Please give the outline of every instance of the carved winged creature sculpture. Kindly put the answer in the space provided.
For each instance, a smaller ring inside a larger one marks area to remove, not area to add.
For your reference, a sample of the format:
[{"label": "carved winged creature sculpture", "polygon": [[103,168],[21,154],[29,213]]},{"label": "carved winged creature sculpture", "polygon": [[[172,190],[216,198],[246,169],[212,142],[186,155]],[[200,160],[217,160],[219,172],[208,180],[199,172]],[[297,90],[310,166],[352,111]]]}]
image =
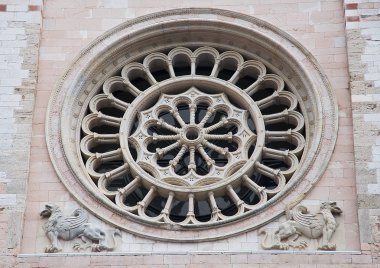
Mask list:
[{"label": "carved winged creature sculpture", "polygon": [[[330,243],[332,236],[338,225],[335,219],[334,214],[342,214],[342,210],[337,206],[336,202],[323,202],[320,207],[320,212],[312,215],[305,206],[299,206],[292,210],[287,210],[286,215],[288,220],[280,224],[277,230],[271,232],[267,230],[262,230],[260,233],[266,234],[261,243],[261,244],[264,249],[275,249],[286,250],[290,247],[302,249],[307,247],[307,243],[304,241],[296,242],[299,236],[303,235],[308,238],[315,239],[322,238],[322,245],[317,249],[324,250],[335,250],[337,245]],[[286,243],[281,241],[286,240]]]},{"label": "carved winged creature sculpture", "polygon": [[[74,211],[71,216],[64,216],[62,212],[58,206],[53,204],[46,204],[44,209],[39,215],[44,218],[48,217],[45,227],[46,234],[51,243],[44,251],[48,253],[53,253],[63,250],[58,239],[67,240],[72,240],[77,237],[81,238],[84,243],[87,243],[86,238],[92,242],[91,246],[82,247],[77,243],[74,245],[74,249],[84,249],[88,247],[92,247],[92,251],[111,251],[116,247],[116,243],[114,235],[120,235],[119,230],[115,229],[107,232],[88,223],[88,214],[83,209],[79,208]],[[113,240],[112,245],[108,245],[109,240]]]}]

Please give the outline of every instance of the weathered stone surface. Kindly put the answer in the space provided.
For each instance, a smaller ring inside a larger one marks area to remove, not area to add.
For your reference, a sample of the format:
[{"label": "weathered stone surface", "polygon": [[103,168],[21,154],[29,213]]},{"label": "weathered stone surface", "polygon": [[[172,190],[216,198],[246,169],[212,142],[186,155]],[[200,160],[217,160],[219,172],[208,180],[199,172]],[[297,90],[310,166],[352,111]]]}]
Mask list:
[{"label": "weathered stone surface", "polygon": [[354,129],[355,159],[359,214],[360,235],[362,243],[372,243],[378,241],[378,231],[377,216],[371,216],[380,205],[380,160],[378,152],[379,122],[380,118],[379,113],[380,99],[377,97],[380,90],[380,69],[378,64],[379,60],[380,42],[378,37],[380,33],[380,25],[379,10],[375,8],[374,4],[366,1],[359,1],[364,3],[355,4],[350,1],[346,1],[346,16],[356,15],[356,22],[347,21],[347,49],[348,53],[351,91],[353,104],[352,109]]},{"label": "weathered stone surface", "polygon": [[[0,12],[0,150],[0,216],[1,220],[0,229],[5,231],[0,240],[4,242],[0,247],[2,254],[12,254],[17,253],[21,246],[22,230],[26,198],[26,188],[29,171],[30,142],[31,138],[33,105],[37,81],[38,51],[40,36],[41,16],[40,12],[27,13],[30,1],[22,0],[4,5],[4,12]],[[3,267],[11,267],[9,258],[0,258],[8,264]]]}]

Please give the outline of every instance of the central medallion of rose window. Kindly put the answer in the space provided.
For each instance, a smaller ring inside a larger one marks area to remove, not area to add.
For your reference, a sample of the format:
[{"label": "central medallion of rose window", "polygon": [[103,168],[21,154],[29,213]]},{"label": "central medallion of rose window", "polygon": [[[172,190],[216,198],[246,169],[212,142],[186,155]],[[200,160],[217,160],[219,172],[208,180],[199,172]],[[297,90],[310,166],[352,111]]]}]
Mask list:
[{"label": "central medallion of rose window", "polygon": [[[247,121],[249,116],[248,111],[237,107],[231,103],[225,93],[215,94],[207,94],[193,87],[183,93],[174,95],[162,94],[154,106],[139,113],[140,122],[137,129],[129,140],[140,153],[136,161],[139,165],[143,166],[155,174],[157,179],[178,185],[197,185],[208,184],[222,180],[236,171],[235,167],[243,164],[248,161],[249,149],[255,146],[256,136],[253,123],[249,128]],[[243,146],[248,144],[251,146]]]}]

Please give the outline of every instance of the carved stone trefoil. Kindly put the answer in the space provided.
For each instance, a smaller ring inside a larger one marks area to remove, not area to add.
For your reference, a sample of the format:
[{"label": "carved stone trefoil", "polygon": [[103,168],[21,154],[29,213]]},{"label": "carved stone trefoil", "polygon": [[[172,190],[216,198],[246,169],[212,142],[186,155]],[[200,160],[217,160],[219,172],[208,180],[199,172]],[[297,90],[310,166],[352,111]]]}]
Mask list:
[{"label": "carved stone trefoil", "polygon": [[300,235],[312,239],[317,239],[322,238],[321,245],[317,248],[320,250],[336,250],[336,245],[331,242],[332,237],[338,226],[334,215],[338,215],[342,213],[342,210],[337,206],[336,202],[331,201],[327,202],[323,202],[320,207],[320,212],[311,215],[306,207],[301,205],[291,210],[287,209],[286,213],[287,221],[280,224],[276,230],[261,230],[260,233],[265,235],[261,242],[262,248],[268,250],[273,249],[284,250],[288,250],[290,247],[300,249],[305,249],[308,245],[306,241],[297,241]]},{"label": "carved stone trefoil", "polygon": [[[81,245],[78,242],[73,245],[74,250],[80,250],[89,248],[93,251],[99,252],[102,251],[111,251],[116,248],[117,244],[115,236],[121,236],[120,230],[116,229],[106,230],[99,228],[88,222],[88,215],[86,211],[80,208],[76,209],[70,216],[65,216],[57,205],[51,204],[46,204],[45,209],[41,211],[40,216],[48,219],[45,225],[45,231],[47,236],[51,243],[45,249],[45,253],[55,253],[61,251],[62,247],[59,241],[60,239],[70,241],[76,238],[80,238],[85,245]],[[91,245],[86,245],[90,241]]]}]

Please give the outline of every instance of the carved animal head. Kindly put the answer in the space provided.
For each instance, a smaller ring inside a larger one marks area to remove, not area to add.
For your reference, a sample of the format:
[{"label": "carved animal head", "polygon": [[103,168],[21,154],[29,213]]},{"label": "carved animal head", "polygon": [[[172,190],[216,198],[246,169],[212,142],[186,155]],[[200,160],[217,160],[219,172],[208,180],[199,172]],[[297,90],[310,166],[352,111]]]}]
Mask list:
[{"label": "carved animal head", "polygon": [[328,201],[330,202],[323,202],[321,205],[321,209],[328,209],[334,214],[340,214],[342,213],[342,209],[337,206],[336,202],[332,201]]},{"label": "carved animal head", "polygon": [[44,218],[50,217],[52,213],[58,209],[58,206],[53,204],[47,204],[46,203],[45,208],[42,212],[41,210],[40,216]]}]

